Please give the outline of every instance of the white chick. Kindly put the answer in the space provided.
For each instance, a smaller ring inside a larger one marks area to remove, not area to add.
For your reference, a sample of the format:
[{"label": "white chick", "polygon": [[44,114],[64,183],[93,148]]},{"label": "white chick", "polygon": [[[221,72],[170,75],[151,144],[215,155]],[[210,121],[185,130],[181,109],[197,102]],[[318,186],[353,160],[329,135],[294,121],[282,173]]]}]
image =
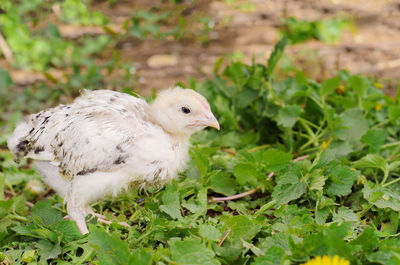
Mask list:
[{"label": "white chick", "polygon": [[31,115],[18,125],[8,142],[8,146],[17,160],[23,157],[35,159],[34,165],[46,183],[62,196],[67,206],[68,218],[75,221],[81,234],[89,233],[84,218],[90,214],[98,216],[100,220],[106,222],[101,215],[95,214],[90,207],[92,203],[108,195],[115,196],[130,187],[139,189],[162,185],[177,176],[179,172],[183,171],[188,160],[189,139],[190,135],[208,126],[219,129],[219,124],[214,116],[206,99],[193,90],[176,87],[160,92],[152,104],[147,104],[145,100],[121,93],[107,90],[86,91],[70,105],[62,105]]}]

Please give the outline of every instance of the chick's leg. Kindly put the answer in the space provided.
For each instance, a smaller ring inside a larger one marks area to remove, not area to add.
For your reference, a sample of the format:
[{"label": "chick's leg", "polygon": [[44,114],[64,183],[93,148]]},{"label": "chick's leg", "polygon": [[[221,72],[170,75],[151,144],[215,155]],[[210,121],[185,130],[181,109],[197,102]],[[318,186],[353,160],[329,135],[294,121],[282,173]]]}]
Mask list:
[{"label": "chick's leg", "polygon": [[[91,209],[93,208],[88,207],[87,210],[93,217],[97,217],[97,221],[101,223],[109,224],[113,223],[107,219],[104,215],[96,213]],[[130,225],[125,222],[118,222],[118,224],[126,227],[130,227]]]},{"label": "chick's leg", "polygon": [[89,232],[87,226],[86,227],[85,217],[86,217],[88,213],[86,211],[84,207],[80,207],[75,205],[72,203],[67,203],[67,210],[68,214],[67,219],[69,219],[75,222],[78,228],[79,232],[83,235],[88,233]]}]

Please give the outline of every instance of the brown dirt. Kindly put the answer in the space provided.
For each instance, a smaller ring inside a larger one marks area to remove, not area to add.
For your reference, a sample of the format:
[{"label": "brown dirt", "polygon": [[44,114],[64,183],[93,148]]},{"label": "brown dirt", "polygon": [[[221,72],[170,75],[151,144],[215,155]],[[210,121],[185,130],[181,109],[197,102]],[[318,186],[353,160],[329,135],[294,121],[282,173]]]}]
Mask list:
[{"label": "brown dirt", "polygon": [[[345,33],[338,45],[331,45],[316,41],[312,41],[288,47],[286,51],[290,59],[310,77],[319,80],[332,76],[337,70],[347,69],[352,73],[360,73],[388,81],[388,84],[397,85],[400,73],[400,0],[372,0],[284,0],[280,1],[270,0],[235,1],[235,5],[230,5],[223,1],[204,1],[185,5],[183,12],[187,18],[206,15],[213,19],[214,27],[209,35],[210,41],[206,46],[202,45],[198,38],[192,36],[183,41],[165,40],[146,40],[128,39],[116,45],[125,61],[134,63],[138,79],[135,89],[146,94],[152,89],[159,89],[174,85],[177,82],[184,82],[190,77],[203,80],[211,76],[215,62],[219,57],[238,52],[244,53],[244,61],[250,62],[253,57],[258,61],[265,62],[278,38],[283,18],[293,16],[299,19],[311,20],[342,15],[352,18],[356,25],[356,30]],[[110,7],[107,2],[101,2],[94,5],[93,9],[102,11],[111,17],[111,22],[118,27],[134,10],[155,7],[152,1],[125,1],[118,1],[114,7]],[[15,83],[26,84],[39,79],[41,75],[11,70]],[[156,7],[160,10],[175,8],[167,0]],[[251,3],[255,9],[249,11],[242,11],[239,6],[245,3]],[[167,55],[165,60],[157,59],[153,55]],[[0,62],[0,67],[10,68],[4,60]],[[387,85],[389,93],[391,85]]]}]

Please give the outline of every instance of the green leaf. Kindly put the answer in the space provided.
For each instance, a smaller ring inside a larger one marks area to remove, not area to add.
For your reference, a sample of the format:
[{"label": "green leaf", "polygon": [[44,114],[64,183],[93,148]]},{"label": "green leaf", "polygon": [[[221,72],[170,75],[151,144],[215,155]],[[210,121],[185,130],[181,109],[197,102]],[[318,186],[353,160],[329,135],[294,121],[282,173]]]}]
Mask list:
[{"label": "green leaf", "polygon": [[359,175],[359,171],[352,170],[345,166],[339,165],[330,170],[329,173],[329,183],[327,184],[327,188],[326,190],[328,194],[335,196],[343,196],[347,195],[351,193],[351,189],[354,183],[357,179]]},{"label": "green leaf", "polygon": [[177,186],[173,184],[169,185],[168,185],[162,195],[162,199],[163,205],[160,205],[160,210],[164,212],[174,219],[178,219],[181,218],[180,208],[179,193],[178,194]]},{"label": "green leaf", "polygon": [[315,211],[315,222],[319,225],[324,225],[328,217],[330,212],[328,207],[326,207]]},{"label": "green leaf", "polygon": [[35,220],[40,220],[43,224],[47,226],[54,227],[58,222],[62,220],[62,213],[59,211],[53,208],[50,201],[38,201],[40,202],[36,203],[32,209],[31,216],[35,218],[39,218]]},{"label": "green leaf", "polygon": [[13,202],[10,198],[10,200],[4,201],[0,201],[0,219],[1,219],[8,215],[10,212],[11,207],[12,207]]},{"label": "green leaf", "polygon": [[258,91],[251,89],[244,89],[237,95],[236,100],[236,106],[240,109],[246,108],[248,106],[256,99],[258,95]]},{"label": "green leaf", "polygon": [[117,234],[109,234],[101,228],[90,226],[90,233],[88,239],[89,244],[96,250],[96,254],[98,258],[101,265],[119,265],[131,264],[129,263],[131,256],[127,243],[122,241]]},{"label": "green leaf", "polygon": [[287,43],[287,38],[285,37],[283,37],[276,43],[274,49],[271,54],[268,60],[266,73],[265,73],[267,78],[270,78],[271,75],[276,66],[284,51],[285,47]]},{"label": "green leaf", "polygon": [[369,154],[354,163],[354,167],[359,168],[376,168],[381,169],[384,171],[386,170],[387,166],[387,164],[384,158],[377,154]]},{"label": "green leaf", "polygon": [[190,153],[194,160],[199,171],[201,177],[205,177],[210,167],[208,158],[204,155],[203,155],[199,149],[192,149]]},{"label": "green leaf", "polygon": [[268,248],[264,255],[261,257],[257,257],[251,265],[271,265],[282,264],[281,261],[282,259],[285,255],[285,251],[281,248],[277,246],[270,246],[272,247]]},{"label": "green leaf", "polygon": [[217,172],[219,173],[213,175],[211,178],[211,189],[216,192],[228,196],[232,195],[236,193],[236,183],[234,179],[233,179],[227,174],[223,172]]},{"label": "green leaf", "polygon": [[349,109],[342,113],[341,118],[341,124],[343,127],[342,136],[345,141],[350,144],[353,150],[358,150],[363,146],[360,142],[362,136],[366,133],[369,128],[368,124],[361,110],[359,109]]},{"label": "green leaf", "polygon": [[375,184],[369,181],[367,181],[364,186],[363,193],[363,197],[370,203],[374,205],[379,208],[389,208],[395,211],[400,211],[400,195],[397,193],[386,188],[379,184]]},{"label": "green leaf", "polygon": [[259,151],[254,153],[254,158],[255,156],[256,161],[262,162],[264,167],[266,171],[273,172],[281,170],[288,166],[289,162],[291,161],[293,156],[291,154],[275,149],[269,149],[267,150]]},{"label": "green leaf", "polygon": [[366,82],[365,78],[358,76],[352,76],[349,81],[350,85],[354,90],[359,97],[364,97],[368,87],[368,83]]},{"label": "green leaf", "polygon": [[377,153],[380,149],[380,147],[384,144],[387,137],[387,131],[381,128],[373,128],[369,130],[362,136],[361,141],[367,145],[369,146],[369,152],[372,153]]},{"label": "green leaf", "polygon": [[199,227],[199,233],[200,235],[208,240],[214,241],[218,241],[220,240],[222,235],[220,231],[218,229],[211,225],[207,224],[201,224]]},{"label": "green leaf", "polygon": [[334,211],[333,217],[333,221],[338,223],[341,224],[345,222],[359,222],[358,216],[352,210],[347,207],[343,206],[341,206],[338,210],[336,214]]},{"label": "green leaf", "polygon": [[4,189],[5,175],[0,175],[0,200],[4,200]]},{"label": "green leaf", "polygon": [[81,235],[76,225],[73,221],[67,220],[62,220],[56,224],[55,229],[56,231],[61,233],[62,235],[62,240],[67,243],[77,239],[81,237]]},{"label": "green leaf", "polygon": [[201,244],[200,240],[193,238],[187,238],[182,241],[173,241],[170,247],[172,259],[176,264],[185,265],[219,265],[220,263],[215,257],[215,253]]},{"label": "green leaf", "polygon": [[26,216],[28,212],[28,208],[26,205],[26,201],[24,197],[22,196],[16,196],[12,198],[13,202],[12,208],[18,215],[22,216]]},{"label": "green leaf", "polygon": [[260,225],[255,225],[255,223],[247,217],[242,215],[237,215],[239,216],[235,216],[231,217],[224,222],[224,232],[231,228],[231,231],[228,236],[229,239],[238,240],[238,239],[249,240],[251,239],[260,231],[261,227]]},{"label": "green leaf", "polygon": [[324,80],[321,85],[320,90],[320,94],[322,97],[326,97],[328,95],[332,94],[338,87],[340,85],[341,79],[339,76],[333,78]]},{"label": "green leaf", "polygon": [[398,105],[390,105],[388,108],[388,113],[389,119],[393,125],[400,125],[400,106]]},{"label": "green leaf", "polygon": [[13,83],[13,82],[9,73],[9,72],[1,68],[0,69],[0,92],[5,92]]},{"label": "green leaf", "polygon": [[41,257],[41,260],[56,259],[62,252],[60,245],[56,244],[54,244],[46,240],[41,240],[35,243],[34,243],[37,249],[38,247],[38,252]]},{"label": "green leaf", "polygon": [[291,163],[288,169],[285,173],[281,175],[276,177],[277,184],[274,189],[272,195],[272,199],[276,200],[277,206],[284,204],[286,204],[291,201],[299,198],[306,192],[307,184],[300,180],[302,174],[300,169],[297,164]]},{"label": "green leaf", "polygon": [[333,224],[328,227],[322,227],[320,231],[304,238],[303,242],[301,243],[302,247],[298,250],[303,256],[305,252],[307,254],[305,255],[316,256],[331,255],[329,256],[339,255],[349,260],[352,258],[353,253],[359,250],[354,246],[349,245],[343,238],[350,232],[350,223],[345,223],[341,225]]},{"label": "green leaf", "polygon": [[243,186],[247,184],[248,183],[252,185],[253,186],[257,186],[258,183],[257,178],[258,174],[257,172],[256,165],[252,163],[240,163],[236,165],[235,165],[233,169],[234,176],[235,176],[238,183]]},{"label": "green leaf", "polygon": [[315,190],[322,191],[326,181],[328,177],[324,175],[319,171],[314,171],[311,175],[311,181],[309,189],[311,190]]},{"label": "green leaf", "polygon": [[296,122],[303,111],[303,110],[300,106],[296,105],[289,105],[279,109],[277,119],[278,124],[283,126],[284,127],[288,128],[292,128]]},{"label": "green leaf", "polygon": [[375,250],[378,246],[379,244],[379,240],[375,232],[375,229],[371,226],[370,226],[366,228],[365,229],[355,240],[351,241],[352,246],[353,245],[361,245],[364,252],[365,253],[370,253]]},{"label": "green leaf", "polygon": [[129,264],[151,265],[152,263],[152,254],[150,250],[142,248],[134,250],[130,258]]}]

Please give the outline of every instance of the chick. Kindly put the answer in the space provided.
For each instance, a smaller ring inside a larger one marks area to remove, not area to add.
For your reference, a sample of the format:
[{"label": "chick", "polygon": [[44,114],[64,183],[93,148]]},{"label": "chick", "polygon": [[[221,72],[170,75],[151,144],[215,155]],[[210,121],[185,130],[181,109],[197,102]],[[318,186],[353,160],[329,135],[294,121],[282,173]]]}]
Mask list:
[{"label": "chick", "polygon": [[8,146],[16,160],[25,157],[34,159],[34,165],[44,181],[64,198],[68,214],[68,218],[75,221],[79,230],[83,234],[89,233],[84,218],[90,214],[98,216],[102,221],[106,222],[101,215],[95,214],[89,205],[106,196],[116,196],[129,187],[143,189],[153,186],[160,186],[176,177],[179,172],[183,171],[188,160],[189,138],[192,134],[209,126],[219,129],[219,124],[214,116],[206,99],[193,90],[176,87],[160,92],[152,104],[147,104],[145,100],[121,93],[108,90],[86,91],[70,105],[62,105],[31,115],[18,125],[13,134],[8,140]]}]

